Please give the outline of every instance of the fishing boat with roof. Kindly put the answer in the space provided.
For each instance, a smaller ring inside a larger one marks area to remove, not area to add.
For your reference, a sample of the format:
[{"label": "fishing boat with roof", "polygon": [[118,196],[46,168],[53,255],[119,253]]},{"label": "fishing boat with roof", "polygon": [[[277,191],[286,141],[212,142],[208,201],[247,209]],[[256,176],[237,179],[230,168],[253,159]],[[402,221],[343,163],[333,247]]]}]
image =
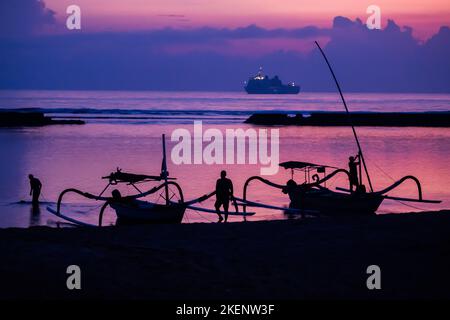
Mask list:
[{"label": "fishing boat with roof", "polygon": [[[332,68],[325,54],[319,44],[315,42],[329,68],[338,90],[348,117],[348,122],[351,127],[357,148],[357,153],[356,157],[350,157],[349,170],[345,169],[294,160],[280,163],[281,167],[291,171],[291,179],[284,185],[278,184],[258,176],[249,177],[244,185],[242,204],[245,212],[248,203],[249,189],[251,181],[259,181],[271,187],[276,188],[289,196],[289,206],[288,213],[312,214],[336,216],[349,215],[371,215],[375,213],[385,198],[406,202],[438,203],[442,201],[423,199],[422,188],[420,182],[415,176],[409,175],[403,177],[384,189],[375,192],[367,167],[362,148],[343,94]],[[417,187],[417,198],[395,197],[388,194],[406,181],[412,181]],[[343,175],[347,178],[348,186],[338,187],[334,191],[327,187],[326,182],[337,175]],[[295,181],[294,172],[301,172],[304,181]],[[368,183],[368,189],[365,184]]]}]

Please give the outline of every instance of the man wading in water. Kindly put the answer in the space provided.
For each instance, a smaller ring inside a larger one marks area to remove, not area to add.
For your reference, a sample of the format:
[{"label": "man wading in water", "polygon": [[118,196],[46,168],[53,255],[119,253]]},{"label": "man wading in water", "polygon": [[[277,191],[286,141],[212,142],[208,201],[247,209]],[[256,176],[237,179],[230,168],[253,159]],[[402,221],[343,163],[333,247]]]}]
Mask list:
[{"label": "man wading in water", "polygon": [[39,204],[39,197],[41,192],[42,184],[39,179],[35,178],[32,174],[29,174],[30,188],[30,197],[32,194],[32,205],[34,206]]},{"label": "man wading in water", "polygon": [[221,178],[217,180],[216,185],[216,197],[215,208],[217,213],[219,217],[219,221],[217,222],[222,222],[223,220],[222,216],[220,212],[220,208],[222,205],[225,212],[225,222],[227,222],[228,216],[229,202],[231,198],[232,200],[233,194],[233,185],[231,180],[226,177],[227,172],[223,170],[221,173]]}]

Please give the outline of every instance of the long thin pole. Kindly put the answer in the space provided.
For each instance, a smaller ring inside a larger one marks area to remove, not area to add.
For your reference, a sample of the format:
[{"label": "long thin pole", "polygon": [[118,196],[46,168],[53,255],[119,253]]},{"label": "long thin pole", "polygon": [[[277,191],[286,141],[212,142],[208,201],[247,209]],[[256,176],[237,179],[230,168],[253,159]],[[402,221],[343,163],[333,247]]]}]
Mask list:
[{"label": "long thin pole", "polygon": [[369,174],[367,168],[366,164],[358,137],[354,126],[352,121],[351,116],[349,111],[345,100],[339,84],[330,63],[329,62],[325,54],[320,46],[316,40],[315,43],[319,49],[323,57],[327,64],[335,82],[339,92],[346,111],[353,133],[359,152],[362,164],[363,164],[371,192],[373,192],[373,189]]},{"label": "long thin pole", "polygon": [[168,175],[166,157],[166,151],[165,138],[165,134],[162,135],[163,151],[163,157],[161,173],[163,176],[165,183],[165,192],[166,204],[168,205],[170,203],[168,185]]}]

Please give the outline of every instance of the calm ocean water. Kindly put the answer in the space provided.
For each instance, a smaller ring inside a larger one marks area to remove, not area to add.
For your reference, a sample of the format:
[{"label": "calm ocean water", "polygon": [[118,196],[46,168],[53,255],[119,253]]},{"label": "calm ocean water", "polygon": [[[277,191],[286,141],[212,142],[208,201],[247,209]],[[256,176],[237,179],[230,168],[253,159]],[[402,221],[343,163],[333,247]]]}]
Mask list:
[{"label": "calm ocean water", "polygon": [[[225,132],[229,128],[251,128],[242,122],[253,112],[278,111],[343,111],[342,106],[337,93],[302,93],[297,96],[252,96],[244,93],[184,92],[11,91],[0,91],[0,109],[36,109],[54,117],[86,119],[87,124],[83,126],[52,126],[37,128],[0,129],[0,144],[2,152],[0,171],[0,227],[39,225],[55,225],[57,218],[47,213],[43,204],[39,213],[32,212],[29,204],[20,202],[29,199],[28,173],[34,173],[43,183],[42,200],[51,203],[55,202],[60,191],[68,187],[75,187],[98,194],[106,183],[99,178],[119,167],[130,171],[151,174],[159,172],[161,157],[161,134],[165,133],[169,138],[174,129],[185,128],[192,131],[193,120],[203,120],[205,129],[213,127]],[[450,170],[448,163],[450,152],[450,128],[380,128],[364,127],[357,128],[375,189],[381,189],[403,176],[411,174],[417,176],[422,182],[425,198],[444,200],[440,205],[407,203],[385,200],[378,213],[403,212],[450,208]],[[345,168],[349,155],[357,153],[350,128],[296,127],[281,127],[280,132],[280,161],[293,160],[307,161]],[[187,199],[196,197],[212,190],[220,170],[226,169],[234,183],[237,196],[241,195],[243,184],[248,176],[259,174],[260,165],[175,165],[169,161],[170,176],[177,177]],[[450,94],[367,94],[345,94],[350,111],[450,111]],[[74,197],[67,197],[70,207],[65,208],[80,220],[96,223],[99,204]],[[278,205],[287,205],[286,195],[256,182],[250,188],[250,199]],[[217,216],[188,210],[184,222],[202,222],[215,221]],[[253,220],[286,218],[281,212],[257,210]],[[413,184],[405,184],[391,195],[416,197]],[[282,183],[290,178],[290,172],[281,169],[271,180]],[[347,186],[342,177],[336,177],[328,186]],[[107,223],[114,223],[114,213],[108,210],[106,217]],[[206,201],[202,206],[212,208],[212,201]],[[175,145],[169,141],[168,151]],[[133,192],[131,187],[125,187],[125,191]]]}]

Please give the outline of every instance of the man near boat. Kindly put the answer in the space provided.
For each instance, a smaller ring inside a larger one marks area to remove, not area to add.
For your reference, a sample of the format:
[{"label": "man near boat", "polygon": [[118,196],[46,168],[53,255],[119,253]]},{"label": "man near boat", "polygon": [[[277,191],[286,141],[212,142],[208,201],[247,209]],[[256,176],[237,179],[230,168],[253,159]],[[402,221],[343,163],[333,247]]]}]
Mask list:
[{"label": "man near boat", "polygon": [[353,191],[353,186],[355,186],[355,191],[358,191],[359,187],[358,172],[358,166],[360,165],[359,156],[358,154],[356,157],[350,156],[348,165],[349,167],[350,190],[352,193]]},{"label": "man near boat", "polygon": [[304,197],[307,191],[311,189],[311,184],[306,183],[306,182],[302,184],[297,184],[293,179],[289,179],[291,180],[287,181],[286,185],[282,190],[283,194],[288,194],[290,201],[290,206],[288,207],[295,209],[300,209],[302,213],[300,213],[302,218],[304,217],[303,212],[304,207],[303,204]]},{"label": "man near boat", "polygon": [[[225,221],[226,222],[228,218],[229,202],[233,197],[233,185],[231,180],[225,177],[227,174],[225,170],[221,170],[221,177],[217,180],[216,185],[216,201],[214,206],[219,217],[219,222]],[[220,211],[222,205],[225,213],[225,220],[223,218]]]}]

